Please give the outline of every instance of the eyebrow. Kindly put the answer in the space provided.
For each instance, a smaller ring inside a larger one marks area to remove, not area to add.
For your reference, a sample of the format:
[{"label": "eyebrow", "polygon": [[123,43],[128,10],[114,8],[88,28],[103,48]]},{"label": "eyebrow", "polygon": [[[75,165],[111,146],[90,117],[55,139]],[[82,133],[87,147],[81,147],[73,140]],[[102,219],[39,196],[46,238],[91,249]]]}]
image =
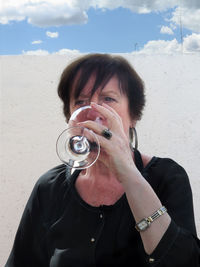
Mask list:
[{"label": "eyebrow", "polygon": [[[120,91],[119,93],[112,90],[105,90],[107,91],[102,90],[101,93],[102,95],[107,94],[113,94],[117,96],[119,96],[120,95]],[[79,97],[81,97],[86,98],[92,96],[89,94],[80,93]]]},{"label": "eyebrow", "polygon": [[[119,95],[118,92],[111,90],[105,90],[107,91],[102,90],[102,93],[109,94],[113,94],[118,96]],[[120,91],[119,92],[120,94]]]},{"label": "eyebrow", "polygon": [[88,95],[81,93],[80,93],[79,97],[88,97],[90,95],[86,94]]}]

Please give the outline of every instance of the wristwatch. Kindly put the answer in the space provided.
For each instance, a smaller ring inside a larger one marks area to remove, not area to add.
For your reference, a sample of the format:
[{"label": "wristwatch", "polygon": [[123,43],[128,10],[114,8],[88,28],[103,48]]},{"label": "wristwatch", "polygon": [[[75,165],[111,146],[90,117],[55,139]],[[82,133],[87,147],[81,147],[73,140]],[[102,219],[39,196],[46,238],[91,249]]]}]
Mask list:
[{"label": "wristwatch", "polygon": [[135,227],[139,232],[141,231],[145,231],[150,226],[152,222],[158,218],[166,212],[167,212],[167,210],[163,205],[162,207],[152,214],[152,215],[148,217],[143,219],[135,225]]}]

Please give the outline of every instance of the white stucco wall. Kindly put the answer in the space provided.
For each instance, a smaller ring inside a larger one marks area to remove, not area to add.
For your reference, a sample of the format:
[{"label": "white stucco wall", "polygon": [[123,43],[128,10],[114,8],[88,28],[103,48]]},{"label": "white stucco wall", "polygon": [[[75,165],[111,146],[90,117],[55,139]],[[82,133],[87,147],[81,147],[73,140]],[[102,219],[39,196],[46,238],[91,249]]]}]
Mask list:
[{"label": "white stucco wall", "polygon": [[[57,96],[56,89],[60,74],[66,65],[74,56],[63,56],[52,55],[48,56],[0,56],[0,66],[1,136],[0,143],[1,147],[0,164],[1,175],[0,182],[0,266],[4,265],[11,249],[16,231],[25,205],[35,183],[40,175],[47,170],[60,163],[55,151],[55,143],[59,134],[66,126],[62,113],[60,101]],[[199,110],[200,100],[200,55],[162,55],[152,56],[124,54],[133,64],[146,83],[147,103],[143,118],[138,124],[139,148],[141,152],[161,157],[171,157],[185,168],[189,176],[193,192],[196,223],[198,235],[200,235],[200,140],[200,114]]]}]

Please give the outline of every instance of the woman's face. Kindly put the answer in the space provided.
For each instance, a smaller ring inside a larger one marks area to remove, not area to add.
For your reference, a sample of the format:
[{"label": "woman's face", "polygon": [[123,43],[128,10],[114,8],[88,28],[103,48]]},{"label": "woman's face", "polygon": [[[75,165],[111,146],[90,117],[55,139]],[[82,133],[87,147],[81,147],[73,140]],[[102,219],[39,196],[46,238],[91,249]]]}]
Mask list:
[{"label": "woman's face", "polygon": [[[80,96],[76,100],[72,98],[71,97],[70,104],[70,112],[71,114],[77,109],[83,106],[90,105],[91,102],[94,102],[100,105],[104,103],[110,106],[111,107],[118,113],[122,120],[125,133],[129,136],[129,127],[131,127],[135,126],[135,122],[130,118],[129,112],[128,101],[127,96],[121,93],[119,87],[119,83],[117,77],[115,76],[109,80],[109,81],[102,90],[100,88],[96,90],[96,91],[91,97],[91,90],[93,86],[95,77],[93,76],[92,76],[80,94]],[[73,96],[73,91],[72,94]],[[111,129],[112,131],[112,126]]]}]

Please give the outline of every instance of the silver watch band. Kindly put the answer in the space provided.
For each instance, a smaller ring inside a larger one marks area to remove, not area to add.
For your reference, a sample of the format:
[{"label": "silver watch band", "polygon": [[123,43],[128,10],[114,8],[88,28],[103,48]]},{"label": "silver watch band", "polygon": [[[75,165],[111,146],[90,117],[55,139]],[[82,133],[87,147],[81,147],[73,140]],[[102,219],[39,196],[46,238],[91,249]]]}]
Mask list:
[{"label": "silver watch band", "polygon": [[147,217],[147,219],[151,222],[152,222],[156,219],[158,218],[166,212],[167,210],[163,205],[162,207],[152,214],[151,216]]},{"label": "silver watch band", "polygon": [[161,208],[156,211],[150,216],[146,218],[144,218],[139,222],[135,225],[135,227],[140,233],[140,231],[144,231],[149,227],[151,223],[162,215],[166,212],[167,212],[167,210],[163,205]]}]

